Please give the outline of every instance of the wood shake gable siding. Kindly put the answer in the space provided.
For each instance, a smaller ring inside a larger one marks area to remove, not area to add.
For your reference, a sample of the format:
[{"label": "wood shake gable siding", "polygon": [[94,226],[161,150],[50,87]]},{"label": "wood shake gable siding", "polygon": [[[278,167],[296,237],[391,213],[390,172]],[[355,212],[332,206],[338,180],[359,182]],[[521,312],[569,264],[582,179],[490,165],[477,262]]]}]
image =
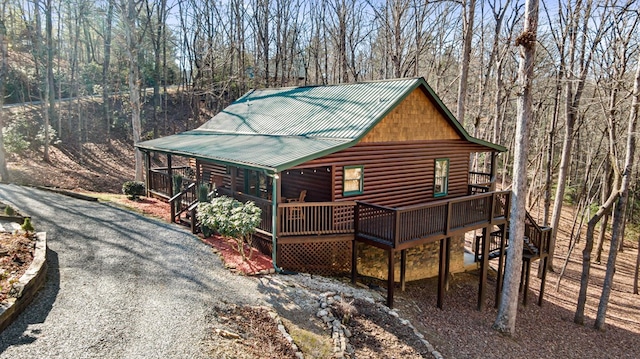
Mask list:
[{"label": "wood shake gable siding", "polygon": [[[310,161],[299,167],[334,166],[333,201],[350,200],[357,200],[392,207],[397,207],[430,202],[436,200],[467,195],[468,191],[470,154],[474,152],[487,152],[489,148],[464,140],[422,89],[418,88],[411,93],[370,131],[363,138],[357,145],[330,155]],[[344,166],[364,165],[364,191],[361,195],[343,196]],[[433,193],[435,161],[438,158],[449,158],[449,179],[447,196],[435,198]]]},{"label": "wood shake gable siding", "polygon": [[365,136],[359,143],[367,143],[405,141],[436,140],[453,140],[462,138],[454,128],[445,118],[439,109],[427,95],[423,89],[419,87],[414,90],[372,129]]}]

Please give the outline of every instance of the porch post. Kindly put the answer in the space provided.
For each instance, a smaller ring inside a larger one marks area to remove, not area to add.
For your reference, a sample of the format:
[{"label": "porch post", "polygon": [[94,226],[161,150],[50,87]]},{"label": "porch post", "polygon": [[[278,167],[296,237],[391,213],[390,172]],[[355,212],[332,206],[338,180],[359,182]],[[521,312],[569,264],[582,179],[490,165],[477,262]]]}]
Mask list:
[{"label": "porch post", "polygon": [[498,152],[494,151],[491,154],[491,158],[490,185],[490,191],[493,192],[496,190],[497,169],[497,153]]},{"label": "porch post", "polygon": [[387,305],[390,309],[393,307],[394,293],[394,266],[395,268],[394,262],[395,256],[394,249],[390,248],[388,251],[388,274],[387,287],[388,285],[387,294]]},{"label": "porch post", "polygon": [[150,189],[151,179],[150,181],[151,173],[151,167],[150,169],[151,164],[150,157],[150,153],[149,151],[145,151],[145,170],[146,174],[145,178],[146,196],[149,197],[150,195]]},{"label": "porch post", "polygon": [[171,154],[167,154],[167,166],[168,180],[169,186],[168,190],[170,199],[174,195],[173,190],[173,178],[172,165],[172,161]]},{"label": "porch post", "polygon": [[[237,167],[231,167],[230,172],[231,170],[231,183],[230,185],[232,194],[236,189],[236,183]],[[272,184],[272,187],[275,186],[275,183],[279,183],[279,181],[274,181],[274,184]]]},{"label": "porch post", "polygon": [[352,247],[351,280],[352,284],[356,284],[357,278],[357,237],[358,233],[359,207],[357,203],[354,207],[354,237],[352,243]]},{"label": "porch post", "polygon": [[196,157],[195,162],[195,168],[196,184],[199,186],[201,183],[201,175],[200,166],[200,162]]},{"label": "porch post", "polygon": [[486,290],[487,284],[488,260],[488,243],[490,240],[488,227],[483,227],[482,232],[483,239],[482,241],[481,268],[478,299],[477,308],[480,311],[484,309],[485,305]]}]

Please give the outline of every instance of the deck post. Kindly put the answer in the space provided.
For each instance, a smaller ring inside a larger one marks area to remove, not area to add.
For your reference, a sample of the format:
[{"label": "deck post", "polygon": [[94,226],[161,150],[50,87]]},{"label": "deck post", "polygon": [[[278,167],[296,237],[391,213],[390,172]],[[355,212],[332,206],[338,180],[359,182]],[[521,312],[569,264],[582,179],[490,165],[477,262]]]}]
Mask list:
[{"label": "deck post", "polygon": [[540,260],[540,265],[542,265],[542,269],[543,269],[540,287],[538,302],[538,306],[542,306],[544,294],[546,278],[547,266],[548,261],[546,260],[548,259],[547,255],[543,255]]},{"label": "deck post", "polygon": [[169,186],[168,190],[170,198],[174,196],[173,189],[173,178],[172,163],[172,159],[171,154],[167,154],[167,166],[168,180]]},{"label": "deck post", "polygon": [[387,292],[387,305],[389,308],[393,308],[394,292],[394,266],[395,268],[394,262],[395,256],[394,249],[390,248],[388,251],[388,274],[387,287],[388,285]]},{"label": "deck post", "polygon": [[145,161],[144,166],[145,164],[145,170],[146,174],[145,178],[146,196],[149,197],[150,195],[150,191],[151,179],[150,181],[151,173],[151,164],[150,153],[149,151],[145,151]]},{"label": "deck post", "polygon": [[405,292],[406,274],[406,266],[407,256],[406,249],[402,249],[404,250],[401,250],[401,262],[400,273],[401,291]]},{"label": "deck post", "polygon": [[480,275],[479,282],[479,290],[477,308],[480,311],[484,310],[485,306],[486,289],[487,285],[488,260],[488,253],[489,231],[489,227],[483,227],[482,230],[482,247]]},{"label": "deck post", "polygon": [[507,230],[508,222],[501,227],[500,233],[500,252],[498,260],[497,278],[496,287],[495,303],[494,307],[497,309],[500,304],[500,300],[503,282],[503,270],[505,266],[505,251]]},{"label": "deck post", "polygon": [[[230,188],[232,193],[236,191],[236,183],[237,167],[231,167],[230,170]],[[279,184],[280,182],[281,181],[276,182]]]},{"label": "deck post", "polygon": [[201,169],[201,164],[199,160],[197,158],[195,161],[195,170],[196,184],[199,186],[202,182]]},{"label": "deck post", "polygon": [[445,278],[447,275],[446,270],[446,266],[445,264],[448,259],[446,249],[447,247],[445,242],[449,241],[447,236],[439,241],[440,242],[439,265],[438,279],[437,302],[437,307],[442,310],[443,306],[444,292],[445,282]]},{"label": "deck post", "polygon": [[352,243],[352,247],[351,280],[352,284],[356,284],[357,278],[357,242],[359,214],[359,207],[357,203],[354,207],[354,238]]},{"label": "deck post", "polygon": [[523,305],[525,306],[527,305],[528,293],[529,286],[530,282],[530,276],[531,260],[529,259],[524,260],[526,266],[525,281],[525,282],[523,290],[524,290],[523,297]]}]

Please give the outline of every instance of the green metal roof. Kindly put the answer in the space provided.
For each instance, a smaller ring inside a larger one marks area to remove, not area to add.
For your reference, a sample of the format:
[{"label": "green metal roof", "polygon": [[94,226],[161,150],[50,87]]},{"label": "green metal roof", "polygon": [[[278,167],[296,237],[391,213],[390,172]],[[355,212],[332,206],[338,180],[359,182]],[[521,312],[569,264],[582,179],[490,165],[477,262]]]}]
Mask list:
[{"label": "green metal roof", "polygon": [[300,158],[317,158],[316,154],[321,154],[329,149],[338,148],[342,146],[348,147],[349,141],[340,139],[311,138],[299,136],[279,136],[220,133],[198,130],[193,130],[140,143],[139,147],[153,151],[169,153],[215,161],[236,166],[263,169],[273,173],[297,165]]},{"label": "green metal roof", "polygon": [[147,150],[176,154],[210,160],[242,167],[259,168],[275,173],[354,145],[407,96],[418,87],[423,87],[462,137],[469,141],[500,151],[506,151],[504,147],[476,139],[469,135],[428,85],[422,77],[338,85],[298,87],[252,90],[226,108],[196,130],[138,143],[137,147]]}]

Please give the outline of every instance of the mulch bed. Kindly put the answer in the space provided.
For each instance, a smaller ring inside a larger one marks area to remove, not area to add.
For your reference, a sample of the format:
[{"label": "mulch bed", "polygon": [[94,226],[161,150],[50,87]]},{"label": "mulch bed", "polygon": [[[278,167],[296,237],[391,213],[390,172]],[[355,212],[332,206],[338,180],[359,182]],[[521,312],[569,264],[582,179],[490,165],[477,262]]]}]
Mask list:
[{"label": "mulch bed", "polygon": [[7,298],[12,288],[12,284],[20,279],[31,263],[33,259],[34,251],[35,235],[33,234],[26,236],[22,234],[0,233],[0,302]]},{"label": "mulch bed", "polygon": [[396,319],[378,309],[375,305],[356,298],[354,304],[358,311],[349,322],[347,326],[354,336],[349,339],[355,350],[355,356],[358,358],[379,358],[383,359],[400,358],[423,358],[431,355],[425,346],[418,338],[410,327],[403,325]]},{"label": "mulch bed", "polygon": [[[214,313],[210,318],[214,326],[210,332],[211,337],[207,338],[211,345],[210,357],[215,358],[271,358],[275,359],[296,358],[293,348],[280,332],[276,323],[265,309],[230,304],[216,307]],[[215,337],[219,337],[222,342],[217,341]]]},{"label": "mulch bed", "polygon": [[[215,251],[219,254],[226,267],[236,271],[245,275],[267,274],[273,267],[272,261],[270,257],[254,249],[251,257],[243,260],[242,255],[238,252],[237,242],[233,239],[225,238],[219,235],[214,235],[207,238],[202,238],[202,241],[213,247]],[[245,253],[249,253],[249,247],[244,243]]]}]

